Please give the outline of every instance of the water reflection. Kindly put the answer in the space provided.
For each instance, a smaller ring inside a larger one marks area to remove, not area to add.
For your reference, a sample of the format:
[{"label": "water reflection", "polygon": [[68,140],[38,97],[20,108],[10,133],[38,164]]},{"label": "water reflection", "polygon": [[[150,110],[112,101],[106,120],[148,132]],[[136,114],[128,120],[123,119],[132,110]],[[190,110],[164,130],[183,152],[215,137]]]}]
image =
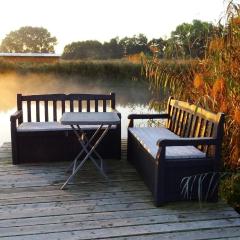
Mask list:
[{"label": "water reflection", "polygon": [[121,105],[136,104],[147,104],[150,98],[147,84],[142,82],[128,81],[119,81],[99,79],[95,80],[90,80],[86,78],[75,76],[68,76],[62,77],[54,75],[48,74],[28,74],[18,75],[15,73],[10,73],[6,74],[0,74],[0,111],[6,111],[12,108],[16,105],[16,93],[29,94],[59,93],[103,93],[116,92],[117,103],[120,103]]},{"label": "water reflection", "polygon": [[119,81],[99,79],[95,80],[91,80],[77,76],[67,76],[63,77],[49,74],[28,74],[18,75],[15,73],[10,73],[6,74],[0,74],[0,145],[6,141],[10,141],[10,125],[9,118],[11,114],[15,112],[16,108],[16,93],[29,94],[63,93],[94,93],[105,94],[111,92],[116,92],[116,98],[117,108],[122,114],[122,135],[126,137],[127,115],[134,112],[138,113],[142,112],[143,113],[149,112],[148,103],[150,99],[150,95],[147,84],[142,82],[126,81]]}]

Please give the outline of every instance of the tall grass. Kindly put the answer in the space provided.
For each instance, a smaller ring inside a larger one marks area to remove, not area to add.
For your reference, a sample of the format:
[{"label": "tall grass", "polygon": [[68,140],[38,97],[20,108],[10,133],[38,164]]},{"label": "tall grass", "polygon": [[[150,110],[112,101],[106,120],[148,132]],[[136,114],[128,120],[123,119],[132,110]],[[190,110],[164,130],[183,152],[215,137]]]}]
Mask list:
[{"label": "tall grass", "polygon": [[[240,5],[235,3],[234,1],[230,1],[227,7],[225,21],[224,25],[219,25],[216,29],[215,35],[208,44],[205,59],[196,61],[184,62],[170,62],[165,63],[155,58],[149,59],[144,59],[143,68],[145,76],[149,79],[150,88],[153,92],[153,107],[159,106],[160,108],[164,106],[160,99],[165,96],[171,95],[177,98],[200,105],[214,112],[223,112],[226,114],[225,129],[225,134],[223,144],[223,150],[222,154],[224,162],[225,170],[230,170],[232,174],[225,179],[222,186],[221,191],[225,199],[236,207],[240,209],[240,180],[239,176],[240,164]],[[165,91],[160,91],[162,87]]]},{"label": "tall grass", "polygon": [[232,169],[238,169],[240,166],[240,6],[235,4],[231,1],[228,6],[227,11],[227,24],[223,27],[219,27],[214,38],[209,43],[207,47],[206,58],[202,60],[168,62],[164,62],[155,58],[144,60],[144,73],[149,81],[149,85],[154,97],[153,101],[155,105],[162,106],[161,98],[167,96],[172,95],[177,98],[198,104],[214,112],[224,112],[226,116],[225,132],[223,153],[225,166]]},{"label": "tall grass", "polygon": [[11,72],[15,72],[20,74],[31,73],[42,73],[46,74],[47,73],[59,75],[76,75],[76,74],[94,79],[98,79],[102,78],[106,79],[117,80],[117,81],[125,79],[140,78],[141,76],[140,71],[141,67],[140,64],[134,64],[128,61],[124,61],[118,60],[120,61],[61,61],[58,63],[51,64],[45,63],[16,63],[10,62],[0,61],[0,72],[2,73]]}]

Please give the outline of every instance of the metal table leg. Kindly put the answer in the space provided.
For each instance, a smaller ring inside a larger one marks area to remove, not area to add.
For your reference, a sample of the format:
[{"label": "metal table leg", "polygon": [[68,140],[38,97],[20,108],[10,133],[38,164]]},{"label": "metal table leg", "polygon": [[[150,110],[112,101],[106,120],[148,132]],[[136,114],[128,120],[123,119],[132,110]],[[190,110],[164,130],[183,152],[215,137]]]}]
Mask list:
[{"label": "metal table leg", "polygon": [[[75,125],[71,125],[72,128],[74,133],[76,136],[81,145],[82,146],[81,142],[83,142],[86,138],[86,144],[83,143],[87,149],[88,145],[91,149],[92,147],[92,145],[90,144],[98,133],[99,133],[102,128],[103,125],[100,125],[93,135],[92,135],[90,139],[88,140],[81,128],[77,124],[77,129],[74,126]],[[80,157],[85,151],[83,147],[82,148],[82,149],[79,153],[75,158],[66,171],[67,173],[71,168],[72,170],[73,173],[76,167],[77,162]],[[95,151],[95,154],[99,157],[101,158],[99,154]],[[80,134],[85,136],[84,139],[80,135]],[[79,131],[80,133],[77,132],[77,130]]]},{"label": "metal table leg", "polygon": [[[77,136],[80,143],[83,149],[82,150],[76,157],[74,160],[73,165],[73,169],[72,173],[66,181],[62,186],[61,189],[64,189],[65,187],[73,178],[87,160],[89,158],[91,159],[94,164],[103,176],[107,179],[109,179],[108,178],[104,172],[102,166],[102,157],[101,160],[101,167],[99,167],[95,160],[91,155],[94,151],[96,154],[96,148],[99,144],[103,138],[107,133],[111,127],[109,124],[95,143],[91,148],[89,151],[87,148],[88,145],[89,147],[90,142],[93,138],[91,137],[89,141],[88,140],[86,144],[85,145],[83,139],[81,139],[79,134],[77,133],[76,129],[72,125],[74,131]],[[77,161],[83,152],[84,150],[86,153],[86,155],[82,161],[77,165]],[[101,125],[96,131],[94,134],[94,136],[102,129],[103,125]]]}]

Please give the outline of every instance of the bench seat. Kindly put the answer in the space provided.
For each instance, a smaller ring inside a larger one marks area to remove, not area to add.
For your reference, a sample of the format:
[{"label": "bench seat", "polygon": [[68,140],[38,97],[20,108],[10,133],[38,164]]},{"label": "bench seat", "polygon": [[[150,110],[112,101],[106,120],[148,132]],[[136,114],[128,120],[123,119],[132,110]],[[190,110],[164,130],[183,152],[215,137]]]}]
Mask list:
[{"label": "bench seat", "polygon": [[[57,122],[22,122],[17,128],[17,132],[21,133],[32,132],[40,132],[49,131],[47,132],[56,131],[67,131],[72,130],[70,126],[66,125],[62,125],[61,123]],[[83,125],[80,127],[84,130],[91,130],[96,129],[100,126],[98,125]],[[111,128],[116,130],[116,126],[112,126]]]},{"label": "bench seat", "polygon": [[[163,127],[157,128],[159,127],[132,127],[134,128],[129,128],[129,130],[133,135],[141,144],[154,158],[155,160],[158,150],[157,141],[160,139],[179,139],[180,137],[169,130]],[[204,158],[206,157],[206,153],[204,153],[197,149],[196,147],[192,146],[168,146],[170,147],[166,147],[166,154],[165,159],[195,159]]]}]

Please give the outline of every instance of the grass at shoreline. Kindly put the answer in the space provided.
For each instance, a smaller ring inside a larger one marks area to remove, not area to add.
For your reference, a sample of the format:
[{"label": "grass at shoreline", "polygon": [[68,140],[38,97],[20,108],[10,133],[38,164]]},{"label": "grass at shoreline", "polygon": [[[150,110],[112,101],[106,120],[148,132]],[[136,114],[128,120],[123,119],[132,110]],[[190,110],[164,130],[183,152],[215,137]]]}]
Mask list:
[{"label": "grass at shoreline", "polygon": [[117,79],[115,80],[124,79],[141,79],[141,64],[134,64],[124,60],[107,60],[105,61],[61,61],[57,63],[52,64],[44,63],[16,63],[4,61],[0,61],[0,73],[5,73],[14,72],[18,74],[37,73],[44,74],[67,75],[79,75],[83,77],[111,79]]}]

